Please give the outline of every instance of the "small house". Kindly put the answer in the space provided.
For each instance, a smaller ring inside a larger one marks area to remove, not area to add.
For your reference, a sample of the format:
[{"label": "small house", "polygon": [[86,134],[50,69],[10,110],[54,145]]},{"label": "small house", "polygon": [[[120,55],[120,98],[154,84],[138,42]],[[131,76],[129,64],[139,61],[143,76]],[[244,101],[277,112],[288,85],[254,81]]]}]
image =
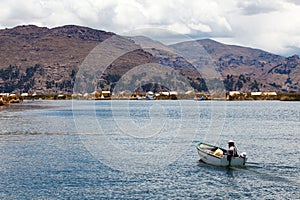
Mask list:
[{"label": "small house", "polygon": [[262,92],[251,92],[251,96],[261,96],[262,94]]},{"label": "small house", "polygon": [[277,93],[275,92],[264,92],[263,94],[266,96],[277,96]]},{"label": "small house", "polygon": [[241,93],[238,91],[229,91],[229,96],[239,96]]},{"label": "small house", "polygon": [[109,91],[102,91],[101,94],[100,98],[103,99],[111,99],[111,92]]}]

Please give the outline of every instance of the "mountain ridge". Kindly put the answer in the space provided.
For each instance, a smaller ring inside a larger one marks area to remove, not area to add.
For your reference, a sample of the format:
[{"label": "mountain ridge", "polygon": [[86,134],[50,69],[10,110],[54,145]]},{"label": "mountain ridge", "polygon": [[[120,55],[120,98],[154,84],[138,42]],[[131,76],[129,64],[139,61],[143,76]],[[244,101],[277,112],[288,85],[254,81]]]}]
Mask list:
[{"label": "mountain ridge", "polygon": [[[209,83],[209,77],[203,77],[188,60],[172,51],[173,46],[183,51],[189,51],[193,53],[191,48],[187,48],[193,43],[200,46],[206,54],[206,67],[213,67],[219,73],[227,91],[236,90],[245,92],[256,91],[299,92],[300,72],[300,63],[299,56],[295,55],[288,57],[273,54],[263,50],[241,46],[225,44],[209,39],[182,42],[167,46],[157,41],[141,36],[134,39],[129,37],[127,42],[134,42],[141,47],[115,60],[101,78],[99,90],[112,90],[119,78],[134,67],[147,63],[158,63],[181,73],[198,92],[207,90],[205,82]],[[0,29],[0,92],[12,92],[19,93],[23,92],[54,93],[72,93],[77,71],[88,54],[100,43],[112,37],[117,35],[113,33],[81,26],[72,25],[50,28],[31,25],[23,25],[8,29]],[[163,88],[145,87],[149,89],[160,90]],[[143,41],[146,46],[140,45]]]}]

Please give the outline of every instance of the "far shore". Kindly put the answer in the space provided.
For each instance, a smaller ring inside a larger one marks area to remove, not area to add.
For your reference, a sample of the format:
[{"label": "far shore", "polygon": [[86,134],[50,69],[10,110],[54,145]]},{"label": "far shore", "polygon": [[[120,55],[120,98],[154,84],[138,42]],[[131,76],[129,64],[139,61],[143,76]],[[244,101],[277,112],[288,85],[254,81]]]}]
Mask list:
[{"label": "far shore", "polygon": [[254,96],[248,95],[235,95],[229,96],[231,95],[212,94],[212,95],[204,93],[198,93],[194,94],[180,94],[169,96],[158,96],[151,99],[135,95],[111,95],[103,97],[104,96],[97,96],[93,95],[85,96],[81,96],[69,94],[45,94],[22,96],[17,95],[14,99],[10,99],[10,104],[16,103],[20,103],[25,100],[32,100],[30,101],[39,100],[101,100],[158,100],[188,100],[207,101],[211,100],[232,101],[255,101],[259,100],[259,101],[263,100],[278,101],[300,101],[300,93],[280,93],[276,95],[269,96],[269,95]]}]

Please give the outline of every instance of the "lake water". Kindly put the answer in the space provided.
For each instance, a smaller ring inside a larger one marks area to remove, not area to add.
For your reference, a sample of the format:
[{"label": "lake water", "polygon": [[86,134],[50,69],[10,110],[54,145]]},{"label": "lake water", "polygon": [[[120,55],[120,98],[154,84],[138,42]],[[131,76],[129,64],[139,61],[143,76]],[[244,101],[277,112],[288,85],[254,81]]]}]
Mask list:
[{"label": "lake water", "polygon": [[[26,101],[22,104],[13,105],[0,111],[0,199],[144,199],[148,198],[153,199],[299,199],[300,173],[300,102],[258,101],[227,102],[223,101]],[[210,166],[200,163],[195,146],[201,141],[226,147],[228,139],[235,140],[239,152],[246,151],[249,159],[246,168],[226,168]]]}]

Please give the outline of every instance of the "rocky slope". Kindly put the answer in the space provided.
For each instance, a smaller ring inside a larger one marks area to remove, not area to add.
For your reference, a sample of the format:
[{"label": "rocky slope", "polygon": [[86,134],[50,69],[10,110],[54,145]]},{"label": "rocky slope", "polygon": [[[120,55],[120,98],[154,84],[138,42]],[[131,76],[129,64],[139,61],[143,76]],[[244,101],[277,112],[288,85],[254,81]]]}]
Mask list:
[{"label": "rocky slope", "polygon": [[[87,56],[98,44],[115,35],[114,33],[106,32],[85,27],[75,26],[71,25],[50,29],[31,25],[27,26],[20,26],[10,29],[0,30],[0,92],[13,92],[20,93],[24,92],[49,94],[54,93],[72,93],[77,72],[81,64]],[[109,88],[112,82],[111,78],[115,76],[115,71],[119,73],[124,73],[123,71],[140,64],[156,61],[150,54],[138,48],[134,51],[130,52],[116,60],[109,66],[109,71],[114,74],[103,74],[104,84],[105,89]]]},{"label": "rocky slope", "polygon": [[287,91],[291,92],[295,91],[299,92],[300,90],[299,86],[300,80],[300,61],[299,56],[296,55],[286,58],[282,56],[272,54],[261,50],[231,45],[226,45],[209,40],[198,41],[205,49],[208,52],[216,66],[220,71],[225,80],[226,86],[228,90],[257,91]]},{"label": "rocky slope", "polygon": [[[170,47],[175,47],[181,49],[182,51],[187,50],[186,55],[194,53],[191,47],[196,42],[202,49],[202,58],[198,58],[203,62],[199,65],[200,68],[209,69],[214,68],[214,71],[218,72],[223,79],[224,85],[227,91],[238,90],[243,92],[256,91],[267,91],[290,92],[300,92],[299,82],[300,84],[300,61],[299,56],[295,55],[287,58],[257,49],[231,45],[227,45],[213,41],[213,40],[206,39],[192,42],[185,42],[173,45]],[[189,64],[184,62],[181,57],[171,60],[167,64],[165,59],[160,59],[162,53],[155,53],[156,57],[158,57],[161,63],[177,66],[179,65],[189,67]]]},{"label": "rocky slope", "polygon": [[[144,37],[128,38],[119,37],[126,42],[119,47],[120,51],[132,46],[130,51],[113,60],[104,71],[97,75],[98,82],[96,88],[92,87],[89,92],[96,89],[103,90],[112,90],[120,79],[130,72],[132,77],[123,80],[125,84],[134,84],[134,90],[144,91],[151,90],[177,90],[178,85],[183,85],[187,83],[198,91],[214,90],[217,80],[228,90],[239,90],[244,92],[257,91],[300,92],[300,60],[298,56],[285,57],[269,53],[261,50],[244,47],[223,44],[209,39],[190,42],[184,42],[168,46]],[[50,93],[72,93],[78,72],[87,57],[94,48],[116,36],[116,34],[84,27],[70,25],[51,29],[29,25],[30,26],[20,26],[10,29],[0,30],[0,92],[11,92],[20,93],[24,92],[49,94]],[[146,63],[158,63],[167,68],[162,70],[153,70]],[[113,47],[105,46],[105,52],[114,52]],[[151,78],[145,75],[151,71]],[[139,68],[136,72],[131,70]],[[111,59],[108,54],[106,59]],[[163,85],[168,80],[167,86]],[[186,90],[191,89],[186,86]]]}]

